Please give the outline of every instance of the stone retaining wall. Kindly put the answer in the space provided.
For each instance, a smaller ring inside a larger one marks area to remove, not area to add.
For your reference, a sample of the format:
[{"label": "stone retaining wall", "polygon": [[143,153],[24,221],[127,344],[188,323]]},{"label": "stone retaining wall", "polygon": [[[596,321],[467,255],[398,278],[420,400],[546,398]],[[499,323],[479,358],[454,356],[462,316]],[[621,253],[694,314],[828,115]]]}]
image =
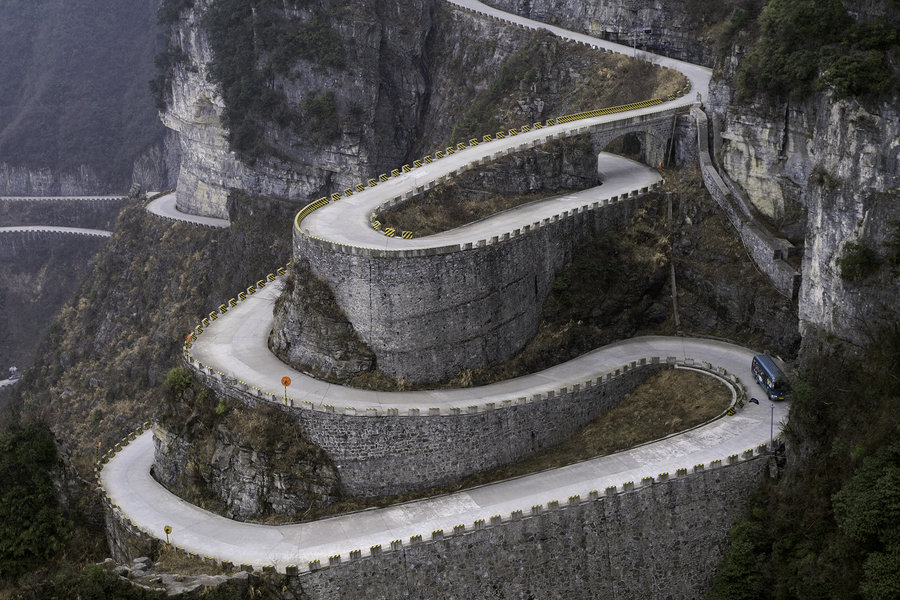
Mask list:
[{"label": "stone retaining wall", "polygon": [[477,368],[500,363],[516,354],[537,331],[542,307],[559,268],[571,259],[573,250],[596,233],[625,228],[638,205],[638,196],[649,191],[645,188],[622,197],[600,201],[491,239],[469,244],[417,250],[384,251],[344,246],[308,236],[294,228],[294,255],[307,259],[314,274],[328,283],[336,301],[361,340],[376,354],[376,367],[393,378],[416,382],[445,381],[465,368]]},{"label": "stone retaining wall", "polygon": [[[769,449],[765,446],[706,464],[654,476],[565,499],[548,499],[546,503],[456,526],[450,531],[433,531],[365,549],[348,549],[343,553],[304,564],[285,566],[286,575],[277,574],[271,565],[239,565],[209,557],[191,556],[225,568],[259,572],[279,584],[268,589],[281,590],[282,597],[322,600],[349,598],[501,598],[581,598],[614,597],[620,600],[677,600],[701,597],[706,592],[727,547],[729,528],[748,510],[748,493],[757,487],[770,468]],[[164,543],[136,525],[106,498],[108,537],[116,559],[124,563],[140,556],[155,556]],[[175,548],[187,557],[187,550]]]},{"label": "stone retaining wall", "polygon": [[377,547],[352,555],[350,562],[336,556],[326,565],[311,564],[312,571],[299,573],[292,587],[317,600],[355,597],[428,599],[517,598],[616,598],[620,600],[673,600],[699,598],[707,591],[727,546],[729,528],[747,511],[749,491],[758,486],[768,467],[767,457],[759,456],[718,468],[700,466],[693,474],[679,473],[677,477],[645,480],[638,488],[628,484],[584,499],[576,497],[512,513],[507,517],[455,528],[453,532],[433,532],[428,538],[392,543],[390,549]]},{"label": "stone retaining wall", "polygon": [[[675,360],[649,357],[588,381],[577,382],[530,397],[511,398],[500,402],[454,408],[443,414],[436,408],[428,410],[412,409],[402,412],[390,408],[383,412],[372,409],[363,413],[341,407],[326,406],[315,411],[311,404],[285,406],[280,398],[226,377],[195,362],[188,362],[200,381],[220,395],[235,399],[252,407],[261,402],[269,402],[297,421],[304,437],[324,450],[337,467],[344,492],[354,496],[369,496],[398,493],[452,482],[468,475],[518,461],[561,442],[593,419],[619,404],[622,398],[659,369],[676,364]],[[705,369],[724,375],[724,371],[705,364]]]}]

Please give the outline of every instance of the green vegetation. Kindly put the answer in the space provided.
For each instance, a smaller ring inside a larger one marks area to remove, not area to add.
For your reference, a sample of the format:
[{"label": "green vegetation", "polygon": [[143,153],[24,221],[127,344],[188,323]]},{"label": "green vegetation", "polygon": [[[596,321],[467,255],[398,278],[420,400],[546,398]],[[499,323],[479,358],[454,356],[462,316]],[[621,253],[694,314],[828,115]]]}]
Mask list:
[{"label": "green vegetation", "polygon": [[896,598],[898,592],[897,565],[900,558],[900,441],[900,379],[896,370],[900,360],[900,327],[895,317],[860,357],[841,352],[817,357],[798,380],[786,433],[795,461],[780,482],[769,481],[751,500],[751,513],[731,530],[731,547],[708,599],[766,598]]},{"label": "green vegetation", "polygon": [[306,124],[305,128],[311,141],[317,144],[322,145],[332,141],[340,135],[340,128],[338,120],[338,115],[334,92],[329,90],[320,94],[309,96],[302,101],[301,106],[303,117]]},{"label": "green vegetation", "polygon": [[[771,0],[762,10],[757,21],[760,33],[754,49],[741,63],[737,76],[739,89],[747,95],[763,94],[773,98],[802,99],[818,89],[832,86],[838,96],[878,96],[896,91],[898,83],[897,71],[892,65],[896,63],[900,38],[899,28],[882,19],[866,23],[853,21],[840,0]],[[736,27],[745,20],[736,8],[734,19]],[[728,36],[734,35],[734,28],[726,28]]]},{"label": "green vegetation", "polygon": [[301,103],[301,107],[293,106],[276,83],[277,78],[292,78],[292,70],[298,61],[311,61],[322,67],[339,69],[344,66],[343,46],[324,15],[317,13],[307,20],[286,15],[282,3],[271,0],[220,0],[209,8],[202,22],[208,31],[214,56],[210,66],[210,78],[219,86],[225,105],[223,124],[229,131],[230,146],[249,164],[262,156],[277,154],[264,138],[265,122],[274,122],[277,126],[310,136],[313,143],[323,144],[334,139],[340,132],[333,92],[310,96]]},{"label": "green vegetation", "polygon": [[0,581],[12,582],[43,562],[54,557],[63,547],[71,533],[71,523],[64,515],[59,505],[54,485],[54,472],[59,466],[59,458],[52,434],[45,428],[34,425],[14,423],[6,433],[0,434]]},{"label": "green vegetation", "polygon": [[888,263],[895,266],[900,265],[900,220],[895,220],[888,223],[892,230],[884,244],[888,251],[887,258]]},{"label": "green vegetation", "polygon": [[156,68],[156,73],[149,83],[151,93],[157,110],[161,111],[165,111],[171,92],[171,86],[174,68],[178,65],[187,61],[187,56],[179,46],[175,48],[168,48],[164,51],[156,55],[154,60]]},{"label": "green vegetation", "polygon": [[880,265],[880,260],[874,251],[864,243],[860,242],[848,242],[845,246],[842,255],[835,261],[838,267],[842,278],[849,281],[861,281],[874,273]]},{"label": "green vegetation", "polygon": [[504,99],[509,97],[513,91],[518,89],[521,83],[528,83],[534,76],[534,71],[540,68],[541,54],[537,52],[536,43],[532,42],[529,46],[507,58],[502,64],[499,76],[491,82],[487,90],[478,95],[468,111],[452,131],[449,142],[467,141],[472,137],[480,137],[486,133],[490,133],[507,128],[509,124],[500,122],[498,113],[494,108]]},{"label": "green vegetation", "polygon": [[193,380],[191,372],[182,367],[176,367],[167,372],[167,383],[172,390],[179,392],[189,387]]}]

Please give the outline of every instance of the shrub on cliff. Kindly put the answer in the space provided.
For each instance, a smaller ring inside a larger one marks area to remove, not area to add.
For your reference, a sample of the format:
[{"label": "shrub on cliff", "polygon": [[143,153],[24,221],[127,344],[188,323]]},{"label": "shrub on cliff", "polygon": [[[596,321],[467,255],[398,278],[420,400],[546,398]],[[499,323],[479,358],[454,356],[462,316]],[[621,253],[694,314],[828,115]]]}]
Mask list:
[{"label": "shrub on cliff", "polygon": [[840,272],[842,278],[849,281],[860,281],[866,278],[872,274],[878,269],[880,262],[875,252],[868,246],[861,242],[850,242],[845,245],[842,255],[836,259],[836,263],[839,268]]},{"label": "shrub on cliff", "polygon": [[322,68],[341,69],[344,65],[344,52],[342,43],[327,17],[319,12],[307,17],[290,15],[281,3],[270,0],[219,0],[208,8],[203,20],[213,52],[213,58],[209,66],[209,78],[218,85],[224,102],[223,124],[229,131],[229,144],[249,164],[262,156],[277,154],[265,138],[266,122],[310,136],[316,144],[331,141],[339,131],[333,92],[308,97],[300,108],[291,103],[276,83],[276,79],[296,77],[294,70],[299,61],[309,61]]},{"label": "shrub on cliff", "polygon": [[177,367],[168,371],[166,378],[167,383],[174,391],[179,392],[185,389],[191,385],[193,378],[190,371],[182,367]]}]

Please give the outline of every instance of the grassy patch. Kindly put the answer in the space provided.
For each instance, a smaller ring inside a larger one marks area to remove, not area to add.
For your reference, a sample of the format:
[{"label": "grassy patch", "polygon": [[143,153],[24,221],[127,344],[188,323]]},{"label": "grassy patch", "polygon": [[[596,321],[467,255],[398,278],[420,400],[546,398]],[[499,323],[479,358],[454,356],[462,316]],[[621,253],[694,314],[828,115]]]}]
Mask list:
[{"label": "grassy patch", "polygon": [[486,192],[476,192],[451,183],[441,185],[433,189],[423,198],[384,211],[376,217],[386,227],[392,227],[397,231],[413,231],[416,237],[431,235],[449,230],[531,202],[535,202],[573,190],[536,191],[523,194],[494,194]]},{"label": "grassy patch", "polygon": [[624,399],[620,405],[594,420],[562,444],[515,464],[501,467],[467,477],[456,483],[395,496],[344,500],[324,509],[310,511],[305,517],[311,520],[355,510],[381,506],[444,494],[562,466],[623,450],[679,432],[710,420],[722,413],[731,401],[731,394],[726,386],[714,378],[688,370],[665,370],[652,376]]},{"label": "grassy patch", "polygon": [[683,87],[686,81],[683,75],[675,71],[658,68],[650,63],[619,55],[604,53],[560,39],[548,32],[542,30],[535,33],[525,46],[504,60],[498,76],[472,98],[468,109],[457,122],[447,142],[454,143],[501,130],[520,124],[510,120],[510,115],[516,113],[520,102],[530,103],[538,93],[542,97],[554,93],[545,87],[552,77],[550,70],[570,68],[570,63],[563,63],[559,56],[566,56],[566,61],[588,60],[591,68],[581,73],[574,92],[552,109],[559,112],[533,116],[536,120],[608,106],[613,106],[668,95]]},{"label": "grassy patch", "polygon": [[563,140],[556,140],[535,148],[495,160],[483,167],[467,171],[450,182],[436,186],[419,197],[382,211],[377,217],[384,227],[391,227],[398,231],[411,231],[418,237],[443,232],[525,204],[584,189],[597,185],[595,152],[587,136],[577,136]]}]

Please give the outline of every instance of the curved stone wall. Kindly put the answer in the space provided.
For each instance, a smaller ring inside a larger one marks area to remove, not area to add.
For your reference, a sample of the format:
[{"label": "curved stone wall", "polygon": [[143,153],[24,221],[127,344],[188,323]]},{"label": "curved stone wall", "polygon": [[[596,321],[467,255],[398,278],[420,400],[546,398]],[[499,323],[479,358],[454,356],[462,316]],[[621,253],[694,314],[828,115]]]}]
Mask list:
[{"label": "curved stone wall", "polygon": [[[314,274],[327,282],[336,300],[360,338],[376,355],[376,367],[391,377],[412,382],[430,382],[448,379],[462,370],[497,364],[514,356],[536,333],[542,308],[558,269],[571,259],[572,250],[598,232],[619,229],[626,225],[638,204],[637,195],[533,225],[498,238],[464,246],[389,252],[348,247],[312,238],[294,229],[294,256],[307,259]],[[295,294],[303,293],[301,286],[295,286]],[[281,306],[299,302],[295,297]]]},{"label": "curved stone wall", "polygon": [[[418,409],[370,409],[365,412],[326,405],[324,410],[314,410],[311,404],[285,405],[279,397],[268,395],[243,383],[226,377],[196,362],[188,363],[201,381],[220,395],[232,398],[252,407],[261,402],[270,402],[299,424],[299,430],[305,438],[323,449],[337,466],[344,492],[353,496],[389,495],[449,483],[471,474],[519,461],[565,440],[590,421],[619,404],[622,398],[659,369],[676,365],[675,360],[648,357],[587,381],[573,382],[569,385],[529,397],[513,397],[501,402],[453,408],[448,415],[435,408],[425,412]],[[721,375],[726,374],[705,364],[706,369]]]}]

